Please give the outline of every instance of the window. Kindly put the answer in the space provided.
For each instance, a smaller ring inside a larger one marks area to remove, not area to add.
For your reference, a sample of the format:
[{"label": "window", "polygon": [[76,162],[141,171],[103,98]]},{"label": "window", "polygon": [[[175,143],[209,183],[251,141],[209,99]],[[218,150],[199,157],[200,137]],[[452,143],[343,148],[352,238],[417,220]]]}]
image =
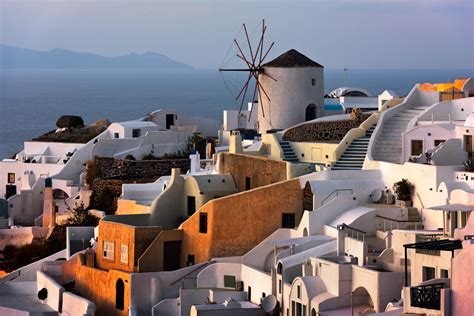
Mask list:
[{"label": "window", "polygon": [[297,298],[300,299],[301,299],[301,288],[298,284],[297,289]]},{"label": "window", "polygon": [[251,299],[251,293],[252,289],[249,285],[248,287],[248,292],[247,290],[248,294],[248,300],[250,303]]},{"label": "window", "polygon": [[266,297],[266,293],[264,292],[262,292],[262,298],[265,298]]},{"label": "window", "polygon": [[196,210],[196,200],[194,196],[188,196],[187,199],[187,215],[190,216],[194,214]]},{"label": "window", "polygon": [[312,78],[311,81],[312,86],[316,86],[316,79],[314,78]]},{"label": "window", "polygon": [[282,292],[282,280],[279,280],[278,283],[278,293],[281,294]]},{"label": "window", "polygon": [[293,213],[283,213],[282,216],[282,228],[295,228],[295,214]]},{"label": "window", "polygon": [[225,275],[224,276],[224,287],[233,288],[235,288],[236,283],[236,279],[235,276]]},{"label": "window", "polygon": [[412,140],[411,143],[411,155],[416,156],[421,155],[423,152],[423,140]]},{"label": "window", "polygon": [[187,259],[187,266],[191,266],[195,264],[195,255],[192,254],[188,254]]},{"label": "window", "polygon": [[118,139],[119,137],[119,133],[115,132],[114,134],[114,138]]},{"label": "window", "polygon": [[8,173],[8,179],[7,179],[9,184],[15,183],[15,173]]},{"label": "window", "polygon": [[120,259],[121,263],[128,264],[128,245],[124,244],[121,244],[120,253],[121,253],[121,257]]},{"label": "window", "polygon": [[245,180],[245,190],[250,190],[251,188],[251,179],[250,177],[246,177]]},{"label": "window", "polygon": [[435,140],[434,142],[434,146],[437,146],[446,141],[444,140]]},{"label": "window", "polygon": [[114,260],[114,243],[112,242],[104,241],[103,244],[103,256],[105,259]]},{"label": "window", "polygon": [[140,137],[141,134],[140,131],[141,133],[140,129],[133,129],[132,132],[132,136],[133,138],[137,138]]},{"label": "window", "polygon": [[443,278],[449,278],[449,275],[448,270],[444,269],[441,269],[440,273],[440,277]]},{"label": "window", "polygon": [[202,233],[207,233],[207,227],[208,221],[207,223],[208,216],[207,218],[207,213],[200,213],[199,222],[199,232]]},{"label": "window", "polygon": [[423,266],[422,271],[423,269],[423,282],[430,280],[435,278],[435,268],[431,267],[429,267]]}]

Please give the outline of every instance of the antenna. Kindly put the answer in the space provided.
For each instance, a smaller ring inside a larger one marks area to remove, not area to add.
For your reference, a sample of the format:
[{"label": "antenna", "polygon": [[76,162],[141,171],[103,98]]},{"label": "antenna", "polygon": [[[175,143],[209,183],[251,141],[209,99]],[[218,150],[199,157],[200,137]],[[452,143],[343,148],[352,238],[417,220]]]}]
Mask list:
[{"label": "antenna", "polygon": [[344,73],[344,87],[348,86],[346,84],[346,74],[349,69],[347,68],[345,68],[343,69]]}]

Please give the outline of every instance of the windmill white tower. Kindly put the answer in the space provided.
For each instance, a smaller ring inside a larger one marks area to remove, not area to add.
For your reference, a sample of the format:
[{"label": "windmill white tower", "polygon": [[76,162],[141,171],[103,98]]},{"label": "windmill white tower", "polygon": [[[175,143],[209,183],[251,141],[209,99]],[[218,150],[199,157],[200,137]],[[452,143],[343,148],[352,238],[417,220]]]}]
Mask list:
[{"label": "windmill white tower", "polygon": [[302,122],[314,119],[321,116],[324,104],[324,67],[295,50],[291,49],[278,57],[262,66],[263,72],[266,76],[261,76],[259,81],[263,89],[269,96],[269,98],[261,98],[264,117],[260,110],[258,114],[259,129],[262,133],[272,129],[285,129]]},{"label": "windmill white tower", "polygon": [[[257,47],[252,47],[250,38],[245,23],[242,28],[244,32],[246,45],[240,45],[236,38],[233,42],[236,50],[235,56],[245,65],[241,68],[237,67],[232,68],[220,67],[219,72],[248,72],[247,79],[235,98],[240,104],[239,115],[242,111],[243,104],[247,97],[247,91],[254,90],[250,93],[252,102],[258,101],[258,107],[252,106],[251,111],[258,110],[258,129],[261,134],[271,130],[281,130],[320,116],[324,105],[324,80],[323,73],[324,67],[293,49],[267,63],[263,63],[273,46],[273,42],[265,48],[264,38],[266,30],[265,22],[263,19]],[[253,89],[248,88],[253,81]]]}]

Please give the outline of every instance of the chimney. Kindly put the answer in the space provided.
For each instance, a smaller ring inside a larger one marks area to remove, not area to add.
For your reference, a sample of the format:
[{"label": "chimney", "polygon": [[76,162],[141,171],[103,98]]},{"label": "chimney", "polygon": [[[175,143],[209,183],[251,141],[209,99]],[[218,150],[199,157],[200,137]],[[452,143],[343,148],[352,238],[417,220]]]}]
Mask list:
[{"label": "chimney", "polygon": [[53,229],[55,225],[56,215],[53,198],[52,179],[50,178],[46,178],[45,180],[45,184],[43,192],[43,227],[49,228]]}]

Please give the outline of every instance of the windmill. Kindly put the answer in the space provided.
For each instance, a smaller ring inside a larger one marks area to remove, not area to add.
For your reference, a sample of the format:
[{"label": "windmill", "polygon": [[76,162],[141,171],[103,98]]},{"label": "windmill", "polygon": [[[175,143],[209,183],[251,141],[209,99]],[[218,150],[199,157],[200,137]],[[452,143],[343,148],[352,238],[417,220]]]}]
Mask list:
[{"label": "windmill", "polygon": [[[262,76],[267,76],[276,82],[277,80],[268,74],[265,74],[263,66],[265,60],[275,43],[273,42],[265,48],[265,44],[264,42],[266,29],[265,20],[262,20],[261,30],[256,50],[252,45],[246,24],[244,23],[241,30],[243,30],[245,35],[244,45],[239,44],[236,36],[233,41],[232,46],[236,48],[234,57],[238,58],[243,67],[239,68],[228,68],[220,67],[218,72],[248,72],[247,79],[235,97],[235,101],[240,104],[239,111],[239,115],[241,114],[243,106],[250,86],[252,90],[252,82],[253,84],[252,102],[254,102],[258,90],[259,103],[262,111],[263,118],[265,115],[262,104],[262,94],[270,102],[270,97],[261,84],[259,77]],[[249,122],[253,110],[253,106],[251,107],[249,117]]]}]

